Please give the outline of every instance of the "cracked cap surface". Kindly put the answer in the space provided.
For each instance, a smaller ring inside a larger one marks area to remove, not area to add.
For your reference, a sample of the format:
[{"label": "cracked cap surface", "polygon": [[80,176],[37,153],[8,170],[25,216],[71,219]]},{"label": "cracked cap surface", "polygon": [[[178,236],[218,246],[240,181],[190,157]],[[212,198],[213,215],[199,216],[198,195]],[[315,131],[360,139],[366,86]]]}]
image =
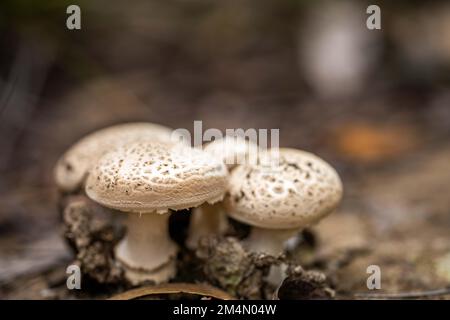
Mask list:
[{"label": "cracked cap surface", "polygon": [[294,149],[280,149],[277,161],[268,166],[262,164],[239,166],[231,173],[229,181],[229,191],[225,203],[229,216],[247,224],[263,228],[286,229],[305,227],[319,220],[334,210],[341,200],[343,191],[341,180],[335,170],[325,161],[310,153]]},{"label": "cracked cap surface", "polygon": [[170,209],[179,210],[194,207],[206,202],[213,203],[222,199],[225,191],[228,173],[224,164],[217,159],[200,150],[179,144],[174,145],[145,141],[140,141],[119,147],[115,150],[104,155],[90,173],[86,183],[86,193],[93,200],[107,207],[129,212],[153,212],[164,213]]}]

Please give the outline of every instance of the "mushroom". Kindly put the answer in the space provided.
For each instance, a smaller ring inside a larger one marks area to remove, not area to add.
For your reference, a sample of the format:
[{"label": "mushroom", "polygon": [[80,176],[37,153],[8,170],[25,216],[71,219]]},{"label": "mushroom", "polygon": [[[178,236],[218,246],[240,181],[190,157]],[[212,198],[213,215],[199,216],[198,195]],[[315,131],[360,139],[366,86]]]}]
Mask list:
[{"label": "mushroom", "polygon": [[257,144],[240,136],[232,136],[228,135],[221,139],[215,140],[209,143],[204,147],[204,151],[220,159],[227,167],[230,171],[238,165],[243,164],[254,164],[257,162],[257,158],[259,150]]},{"label": "mushroom", "polygon": [[[270,164],[262,161],[255,165],[245,165],[237,167],[231,174],[229,180],[228,194],[225,200],[225,206],[229,215],[234,219],[253,226],[250,235],[246,240],[245,245],[250,251],[261,252],[276,256],[283,253],[285,241],[302,229],[317,222],[335,209],[341,200],[343,191],[341,181],[335,170],[323,160],[313,154],[299,150],[286,148],[279,150],[277,157],[269,155]],[[268,281],[274,283],[282,280],[282,270],[275,271],[272,269]]]},{"label": "mushroom", "polygon": [[117,146],[137,140],[148,139],[162,142],[171,143],[172,129],[161,125],[150,123],[136,122],[138,123],[129,123],[111,126],[94,132],[86,136],[80,140],[67,151],[58,161],[54,170],[54,175],[57,186],[61,191],[68,192],[72,192],[78,190],[82,185],[89,171],[95,162],[104,154]]},{"label": "mushroom", "polygon": [[157,283],[166,281],[175,275],[175,259],[177,248],[170,238],[168,232],[169,210],[180,210],[198,206],[206,202],[213,203],[222,200],[226,186],[227,171],[223,164],[203,151],[180,144],[166,145],[168,144],[146,141],[139,141],[124,145],[104,155],[90,173],[86,182],[86,194],[94,201],[106,207],[128,213],[127,225],[128,231],[125,237],[115,249],[116,258],[124,266],[126,278],[133,284],[138,284],[148,280]]},{"label": "mushroom", "polygon": [[[222,139],[219,139],[209,143],[204,147],[204,151],[215,157],[224,163],[230,172],[238,165],[246,163],[256,163],[259,150],[258,146],[254,143],[239,136],[226,136]],[[222,203],[217,203],[213,205],[206,204],[192,210],[191,218],[186,246],[191,249],[195,249],[200,238],[204,236],[216,234],[224,234],[228,227],[227,217],[224,210]]]}]

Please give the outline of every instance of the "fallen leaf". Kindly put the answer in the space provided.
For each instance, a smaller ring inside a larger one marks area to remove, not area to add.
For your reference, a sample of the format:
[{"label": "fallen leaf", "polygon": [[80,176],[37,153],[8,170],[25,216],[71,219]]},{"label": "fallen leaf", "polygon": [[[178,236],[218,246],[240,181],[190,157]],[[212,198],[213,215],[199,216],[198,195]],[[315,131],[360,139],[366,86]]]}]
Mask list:
[{"label": "fallen leaf", "polygon": [[142,287],[130,290],[123,293],[118,294],[110,298],[109,300],[129,300],[143,298],[147,296],[154,295],[165,294],[184,293],[203,296],[204,297],[210,297],[221,300],[235,300],[236,298],[223,291],[219,289],[206,284],[180,283],[166,283],[168,284],[155,285]]}]

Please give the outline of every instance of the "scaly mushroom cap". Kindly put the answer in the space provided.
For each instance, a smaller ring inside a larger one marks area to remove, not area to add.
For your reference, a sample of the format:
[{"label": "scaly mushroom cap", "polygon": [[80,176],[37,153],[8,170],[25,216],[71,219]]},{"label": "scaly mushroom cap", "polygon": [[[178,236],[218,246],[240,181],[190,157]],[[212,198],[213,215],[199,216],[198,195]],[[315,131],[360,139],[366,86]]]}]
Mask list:
[{"label": "scaly mushroom cap", "polygon": [[342,199],[342,184],[336,171],[327,163],[313,154],[293,149],[280,149],[278,161],[269,166],[265,166],[261,164],[241,166],[237,167],[231,174],[229,182],[229,194],[225,200],[225,204],[229,215],[237,220],[257,227],[273,229],[291,229],[305,227],[317,221],[334,210]]},{"label": "scaly mushroom cap", "polygon": [[93,200],[107,207],[130,212],[155,212],[164,213],[169,209],[178,210],[195,207],[205,202],[213,203],[222,199],[225,191],[227,178],[227,170],[223,163],[203,151],[179,144],[174,145],[145,141],[141,141],[122,146],[112,152],[105,154],[91,171],[86,182],[86,193]]},{"label": "scaly mushroom cap", "polygon": [[257,158],[259,149],[256,144],[239,136],[225,136],[224,138],[213,141],[209,143],[205,146],[204,150],[210,154],[220,159],[224,162],[228,169],[233,169],[237,164],[256,163]]},{"label": "scaly mushroom cap", "polygon": [[84,181],[90,169],[96,161],[107,152],[120,145],[141,139],[171,143],[171,139],[172,129],[161,125],[150,123],[126,123],[105,128],[88,135],[80,140],[67,151],[58,161],[54,170],[54,175],[57,186],[60,190],[68,192],[74,191],[80,187]]}]

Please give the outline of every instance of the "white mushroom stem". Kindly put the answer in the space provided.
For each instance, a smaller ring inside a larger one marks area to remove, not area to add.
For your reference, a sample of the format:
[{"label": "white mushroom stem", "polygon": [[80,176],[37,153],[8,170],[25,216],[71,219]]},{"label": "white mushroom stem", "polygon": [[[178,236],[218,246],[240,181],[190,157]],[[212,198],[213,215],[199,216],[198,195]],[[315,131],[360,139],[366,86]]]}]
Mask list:
[{"label": "white mushroom stem", "polygon": [[189,229],[189,235],[185,245],[190,249],[193,250],[197,247],[199,239],[204,236],[213,235],[221,235],[225,233],[228,227],[228,221],[223,207],[221,203],[210,204],[206,203],[199,207],[193,209],[191,216],[190,224]]},{"label": "white mushroom stem", "polygon": [[129,213],[127,224],[128,230],[124,239],[120,242],[116,248],[116,256],[126,267],[137,270],[150,273],[164,265],[174,258],[177,252],[177,245],[170,239],[168,231],[168,222],[169,214],[146,213],[148,214]]},{"label": "white mushroom stem", "polygon": [[[250,234],[245,243],[247,249],[252,252],[259,252],[269,254],[273,256],[277,256],[283,253],[285,244],[287,240],[296,235],[299,231],[299,229],[270,229],[255,227],[253,227]],[[279,286],[286,276],[286,264],[272,267],[266,279],[270,283],[275,286]]]},{"label": "white mushroom stem", "polygon": [[262,252],[274,256],[278,256],[284,252],[284,246],[286,241],[297,234],[300,231],[297,229],[270,229],[257,227],[253,227],[249,236],[246,240],[245,244],[248,250],[254,252]]}]

